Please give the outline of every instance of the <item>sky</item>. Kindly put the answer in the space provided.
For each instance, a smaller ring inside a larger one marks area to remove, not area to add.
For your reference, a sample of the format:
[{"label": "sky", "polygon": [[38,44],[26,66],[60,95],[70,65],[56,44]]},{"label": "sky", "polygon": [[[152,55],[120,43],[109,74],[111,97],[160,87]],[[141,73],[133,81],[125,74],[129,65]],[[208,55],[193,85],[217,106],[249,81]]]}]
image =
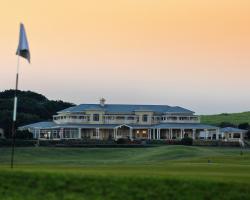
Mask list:
[{"label": "sky", "polygon": [[0,83],[0,91],[14,88],[17,58],[15,52],[17,47],[20,21],[24,23],[29,41],[31,56],[31,65],[22,58],[20,64],[20,79],[19,90],[31,90],[42,94],[51,99],[69,101],[77,104],[82,103],[98,103],[100,98],[104,97],[108,103],[146,104],[164,104],[174,106],[181,106],[192,110],[199,114],[212,114],[226,112],[241,112],[250,110],[250,11],[250,0],[244,0],[129,0],[45,0],[41,1],[27,0],[0,0],[0,66],[1,70]]}]

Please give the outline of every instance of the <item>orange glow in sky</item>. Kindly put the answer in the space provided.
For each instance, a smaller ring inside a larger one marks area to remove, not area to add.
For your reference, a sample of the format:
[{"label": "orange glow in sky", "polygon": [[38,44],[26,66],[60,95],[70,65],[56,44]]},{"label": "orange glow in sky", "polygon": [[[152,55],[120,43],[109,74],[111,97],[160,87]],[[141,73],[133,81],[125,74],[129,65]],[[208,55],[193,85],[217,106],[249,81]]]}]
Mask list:
[{"label": "orange glow in sky", "polygon": [[15,53],[18,41],[19,23],[24,22],[31,50],[31,66],[23,59],[21,63],[20,89],[36,91],[54,99],[60,99],[76,103],[96,103],[100,97],[105,97],[108,103],[165,104],[183,106],[198,112],[203,113],[237,112],[250,110],[250,94],[249,90],[250,82],[250,0],[212,0],[208,1],[194,0],[72,0],[45,0],[41,1],[27,0],[1,0],[0,25],[0,50],[1,56],[0,63],[1,69],[0,90],[14,88],[16,61]]}]

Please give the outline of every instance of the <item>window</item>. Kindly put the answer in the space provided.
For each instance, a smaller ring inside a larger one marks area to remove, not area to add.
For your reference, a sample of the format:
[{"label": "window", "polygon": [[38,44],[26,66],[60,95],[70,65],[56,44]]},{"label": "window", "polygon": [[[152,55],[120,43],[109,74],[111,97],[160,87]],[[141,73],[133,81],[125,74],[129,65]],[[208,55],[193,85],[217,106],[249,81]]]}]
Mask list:
[{"label": "window", "polygon": [[143,115],[142,120],[143,122],[147,122],[148,120],[148,115]]},{"label": "window", "polygon": [[233,136],[233,138],[240,138],[240,133],[234,133]]},{"label": "window", "polygon": [[78,138],[79,133],[78,129],[71,128],[73,129],[68,128],[66,129],[64,129],[63,136],[65,138]]},{"label": "window", "polygon": [[93,114],[93,121],[99,121],[99,114]]}]

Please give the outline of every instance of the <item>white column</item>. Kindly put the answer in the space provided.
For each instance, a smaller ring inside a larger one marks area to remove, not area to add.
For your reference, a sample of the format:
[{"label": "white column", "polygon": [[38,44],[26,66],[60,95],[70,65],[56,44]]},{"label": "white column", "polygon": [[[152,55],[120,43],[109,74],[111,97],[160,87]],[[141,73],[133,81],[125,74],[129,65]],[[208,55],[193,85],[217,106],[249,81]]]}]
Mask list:
[{"label": "white column", "polygon": [[184,134],[183,132],[185,131],[182,129],[181,130],[180,139],[182,139]]},{"label": "white column", "polygon": [[157,138],[159,141],[160,137],[160,129],[157,129]]},{"label": "white column", "polygon": [[194,129],[192,129],[193,133],[192,131],[192,137],[194,141],[195,139],[195,134],[196,130]]},{"label": "white column", "polygon": [[219,129],[216,129],[216,140],[219,140],[219,133],[220,135]]},{"label": "white column", "polygon": [[148,129],[148,139],[151,140],[151,129]]},{"label": "white column", "polygon": [[[59,132],[60,138],[61,139],[63,139],[63,135],[64,129],[62,127]],[[39,132],[39,138],[40,136],[40,130]]]},{"label": "white column", "polygon": [[113,132],[113,137],[115,141],[116,139],[116,129],[114,127]]},{"label": "white column", "polygon": [[173,137],[173,133],[171,128],[170,130],[170,138],[172,141]]},{"label": "white column", "polygon": [[97,138],[98,139],[100,139],[100,135],[99,128],[96,128]]},{"label": "white column", "polygon": [[114,128],[114,139],[116,140],[117,137],[116,132],[116,128]]},{"label": "white column", "polygon": [[207,129],[204,129],[205,133],[205,140],[207,140],[208,134]]},{"label": "white column", "polygon": [[78,138],[81,139],[81,128],[78,129],[79,132],[77,133],[79,133]]},{"label": "white column", "polygon": [[130,140],[134,139],[132,137],[132,135],[133,129],[131,128],[130,127],[129,134]]}]

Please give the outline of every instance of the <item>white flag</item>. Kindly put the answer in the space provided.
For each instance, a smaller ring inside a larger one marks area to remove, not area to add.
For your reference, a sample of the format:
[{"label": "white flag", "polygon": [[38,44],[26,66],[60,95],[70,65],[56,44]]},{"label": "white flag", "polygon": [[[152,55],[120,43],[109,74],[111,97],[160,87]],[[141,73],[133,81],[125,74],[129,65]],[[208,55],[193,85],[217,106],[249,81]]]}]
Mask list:
[{"label": "white flag", "polygon": [[18,55],[26,59],[30,62],[30,52],[27,38],[24,26],[21,22],[20,26],[19,41],[18,47],[16,53],[16,55]]}]

